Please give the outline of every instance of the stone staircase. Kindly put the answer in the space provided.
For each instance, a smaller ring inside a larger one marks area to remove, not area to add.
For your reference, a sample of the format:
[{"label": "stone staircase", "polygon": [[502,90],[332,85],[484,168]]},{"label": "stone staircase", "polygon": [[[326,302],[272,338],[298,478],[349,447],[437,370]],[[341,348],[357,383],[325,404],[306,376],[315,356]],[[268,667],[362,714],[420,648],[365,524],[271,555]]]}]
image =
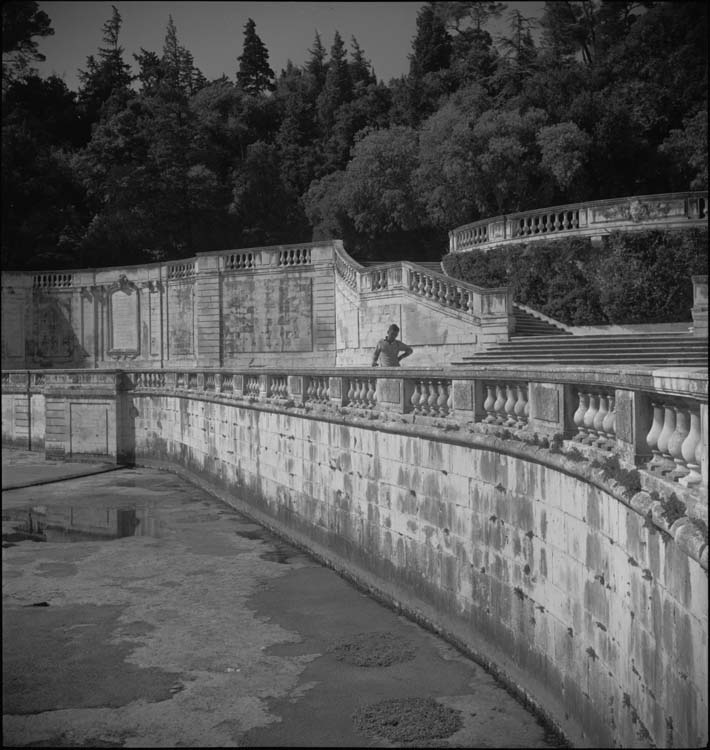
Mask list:
[{"label": "stone staircase", "polygon": [[511,337],[510,341],[498,344],[483,352],[465,357],[453,365],[575,365],[612,366],[618,364],[637,364],[644,367],[682,366],[687,367],[708,367],[708,341],[705,337],[674,333],[646,333],[642,334],[576,335],[539,335]]},{"label": "stone staircase", "polygon": [[530,309],[514,303],[513,308],[513,312],[515,320],[515,331],[512,337],[552,336],[556,335],[567,336],[573,335],[564,325]]}]

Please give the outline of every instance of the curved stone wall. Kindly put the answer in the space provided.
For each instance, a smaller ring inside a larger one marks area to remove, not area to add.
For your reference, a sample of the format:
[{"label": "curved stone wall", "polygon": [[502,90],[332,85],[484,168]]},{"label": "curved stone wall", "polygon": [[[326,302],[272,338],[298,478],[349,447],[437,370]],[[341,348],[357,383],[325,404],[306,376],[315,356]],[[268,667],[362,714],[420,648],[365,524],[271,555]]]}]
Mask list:
[{"label": "curved stone wall", "polygon": [[672,537],[615,494],[578,477],[565,460],[543,460],[533,451],[512,453],[505,441],[487,439],[485,444],[466,444],[435,428],[404,429],[389,425],[334,421],[263,409],[236,407],[197,398],[147,396],[134,398],[137,462],[162,458],[219,485],[230,501],[310,549],[338,569],[449,636],[524,692],[577,744],[592,746],[700,746],[707,740],[707,569]]},{"label": "curved stone wall", "polygon": [[[51,456],[114,456],[116,460],[185,470],[243,511],[305,547],[338,570],[466,649],[544,713],[576,746],[702,747],[708,740],[707,619],[707,459],[701,483],[687,487],[650,473],[616,482],[593,459],[625,454],[638,457],[649,426],[643,401],[672,390],[676,404],[683,394],[701,406],[701,444],[707,445],[707,375],[618,373],[620,383],[639,390],[614,389],[612,439],[601,446],[562,438],[575,435],[573,384],[593,381],[592,372],[567,372],[555,383],[551,372],[478,372],[479,379],[447,380],[444,373],[378,373],[335,370],[325,373],[179,371],[3,373],[3,441],[44,434],[45,451]],[[500,383],[518,382],[516,402],[507,386],[508,401],[498,407],[483,399],[497,373]],[[602,394],[618,374],[596,374],[595,392]],[[45,423],[28,423],[42,401]],[[687,512],[670,513],[681,501]]]}]

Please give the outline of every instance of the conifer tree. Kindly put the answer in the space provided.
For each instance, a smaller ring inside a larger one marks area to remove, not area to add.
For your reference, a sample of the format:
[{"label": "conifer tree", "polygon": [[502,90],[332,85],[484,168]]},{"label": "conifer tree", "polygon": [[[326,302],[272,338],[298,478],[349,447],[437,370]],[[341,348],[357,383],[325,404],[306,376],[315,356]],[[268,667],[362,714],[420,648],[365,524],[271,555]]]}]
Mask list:
[{"label": "conifer tree", "polygon": [[351,39],[352,48],[351,61],[349,64],[350,75],[353,86],[357,88],[358,86],[363,87],[376,83],[376,78],[372,70],[370,62],[366,59],[364,52],[354,36]]},{"label": "conifer tree", "polygon": [[130,84],[133,78],[130,72],[130,67],[123,59],[123,47],[119,45],[119,40],[122,18],[116,7],[112,5],[112,17],[102,26],[104,46],[98,49],[98,59],[91,54],[87,59],[87,69],[78,73],[82,85],[79,92],[79,103],[84,110],[90,124],[97,120],[102,106],[113,96],[118,96],[124,99],[130,92]]},{"label": "conifer tree", "polygon": [[309,49],[310,57],[305,66],[306,70],[313,78],[315,82],[317,91],[320,92],[324,84],[327,70],[327,65],[325,61],[326,51],[322,43],[320,36],[316,30],[316,34],[312,49]]},{"label": "conifer tree", "polygon": [[331,49],[324,86],[318,99],[318,116],[324,132],[332,126],[337,109],[342,105],[351,100],[352,96],[352,84],[343,41],[338,31],[336,31]]},{"label": "conifer tree", "polygon": [[255,30],[255,22],[250,18],[245,26],[243,52],[238,58],[239,62],[239,69],[236,75],[237,82],[245,92],[256,95],[269,91],[275,91],[274,73],[269,64],[269,57],[267,49]]},{"label": "conifer tree", "polygon": [[442,22],[435,12],[431,3],[424,6],[420,11],[417,17],[417,34],[413,42],[413,52],[410,56],[410,75],[419,78],[430,72],[435,72],[449,67],[451,58],[451,38]]},{"label": "conifer tree", "polygon": [[193,55],[183,46],[178,41],[176,28],[171,15],[169,17],[161,62],[163,69],[163,78],[167,84],[189,96],[196,92],[206,84],[206,80],[203,74],[195,67]]}]

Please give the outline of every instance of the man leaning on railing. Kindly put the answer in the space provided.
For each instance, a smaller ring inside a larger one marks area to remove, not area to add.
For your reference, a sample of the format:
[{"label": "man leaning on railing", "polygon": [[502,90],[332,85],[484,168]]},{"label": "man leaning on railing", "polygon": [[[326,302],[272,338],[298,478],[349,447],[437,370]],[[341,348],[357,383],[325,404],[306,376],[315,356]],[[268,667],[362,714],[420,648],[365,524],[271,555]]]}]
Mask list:
[{"label": "man leaning on railing", "polygon": [[400,328],[393,323],[388,329],[386,337],[380,340],[377,345],[373,355],[372,366],[378,366],[378,360],[381,355],[382,361],[382,366],[391,367],[399,367],[401,360],[413,353],[413,348],[396,339]]}]

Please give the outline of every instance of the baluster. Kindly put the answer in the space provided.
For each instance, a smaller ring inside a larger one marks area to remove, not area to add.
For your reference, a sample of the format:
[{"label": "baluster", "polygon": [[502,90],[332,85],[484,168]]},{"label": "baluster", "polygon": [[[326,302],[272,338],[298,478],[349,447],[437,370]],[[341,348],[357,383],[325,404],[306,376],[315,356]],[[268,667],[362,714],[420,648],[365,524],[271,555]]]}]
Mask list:
[{"label": "baluster", "polygon": [[514,387],[508,383],[506,386],[506,391],[507,397],[504,406],[506,417],[504,423],[507,426],[513,426],[516,422],[514,410],[516,399],[514,395]]},{"label": "baluster", "polygon": [[594,418],[598,409],[598,398],[596,394],[592,393],[588,393],[589,406],[584,416],[584,425],[587,435],[582,441],[586,444],[592,444],[597,436],[593,426],[594,422]]},{"label": "baluster", "polygon": [[486,399],[484,400],[483,407],[487,415],[483,421],[487,423],[494,423],[496,420],[494,403],[495,404],[494,386],[490,384],[485,385],[487,393]]},{"label": "baluster", "polygon": [[308,384],[306,390],[306,402],[311,402],[314,398],[314,378],[308,378]]},{"label": "baluster", "polygon": [[502,424],[505,420],[504,411],[505,401],[505,397],[503,389],[500,385],[496,384],[496,399],[494,404],[495,420],[497,424]]},{"label": "baluster", "polygon": [[578,407],[573,416],[573,421],[576,426],[578,431],[572,440],[580,442],[584,440],[587,435],[584,425],[584,417],[588,408],[588,401],[586,396],[582,391],[578,391],[578,396],[579,402]]},{"label": "baluster", "polygon": [[660,467],[660,472],[664,474],[668,473],[673,468],[668,465],[672,462],[672,457],[668,451],[669,440],[675,431],[675,424],[676,416],[674,406],[664,404],[664,421],[663,428],[658,439],[658,450],[660,451],[662,463]]},{"label": "baluster", "polygon": [[441,280],[437,280],[438,290],[438,297],[440,304],[445,305],[447,304],[447,285]]},{"label": "baluster", "polygon": [[688,473],[682,451],[682,446],[689,434],[689,412],[684,408],[680,407],[676,407],[676,426],[674,431],[669,439],[668,448],[668,452],[671,456],[675,464],[675,468],[670,477],[677,479]]},{"label": "baluster", "polygon": [[373,408],[375,404],[375,390],[372,378],[368,378],[367,381],[366,404],[367,408]]},{"label": "baluster", "polygon": [[457,295],[454,287],[450,284],[446,284],[445,304],[449,307],[457,308],[459,306],[457,300]]},{"label": "baluster", "polygon": [[607,397],[608,403],[608,410],[601,427],[607,441],[608,441],[613,445],[615,441],[615,424],[616,420],[615,405],[615,395],[610,395]]},{"label": "baluster", "polygon": [[419,381],[415,381],[414,385],[414,389],[410,400],[413,410],[415,414],[419,413],[419,408],[421,397],[421,393]]},{"label": "baluster", "polygon": [[358,378],[357,383],[358,386],[357,391],[357,404],[359,408],[364,408],[366,404],[366,382],[363,378]]},{"label": "baluster", "polygon": [[517,399],[514,408],[514,413],[516,417],[516,426],[523,427],[527,421],[525,413],[527,401],[525,390],[525,386],[521,385],[517,385]]},{"label": "baluster", "polygon": [[654,412],[652,425],[650,430],[646,437],[647,444],[651,450],[652,454],[651,464],[655,465],[661,462],[661,453],[658,447],[658,440],[664,425],[664,410],[662,404],[656,402],[652,402],[653,412]]},{"label": "baluster", "polygon": [[429,413],[432,416],[436,416],[438,411],[437,405],[438,395],[435,383],[432,379],[428,381],[429,391],[428,403]]},{"label": "baluster", "polygon": [[447,397],[446,406],[447,414],[453,414],[453,384],[451,383],[446,384]]},{"label": "baluster", "polygon": [[603,448],[606,443],[606,436],[603,430],[603,423],[608,414],[607,397],[605,394],[600,394],[599,399],[599,408],[594,418],[593,427],[597,435],[597,439],[594,444],[599,448]]},{"label": "baluster", "polygon": [[417,293],[422,296],[425,296],[426,292],[426,285],[425,276],[421,273],[417,273],[418,278]]},{"label": "baluster", "polygon": [[354,399],[354,388],[353,381],[352,377],[348,381],[349,388],[347,394],[347,405],[353,405]]},{"label": "baluster", "polygon": [[359,408],[360,380],[356,378],[353,381],[353,398],[352,402],[354,407]]},{"label": "baluster", "polygon": [[687,475],[679,479],[679,483],[684,486],[689,487],[698,484],[702,481],[702,477],[700,473],[700,464],[702,460],[702,442],[700,414],[694,410],[690,412],[690,426],[688,435],[683,443],[681,447],[681,453],[689,471]]},{"label": "baluster", "polygon": [[429,412],[429,392],[428,385],[427,381],[423,379],[419,381],[421,386],[421,395],[419,403],[419,413],[422,415],[427,415]]},{"label": "baluster", "polygon": [[447,405],[448,396],[446,392],[446,387],[445,382],[440,380],[437,384],[438,388],[438,397],[436,403],[437,411],[440,416],[446,416],[448,412]]}]

